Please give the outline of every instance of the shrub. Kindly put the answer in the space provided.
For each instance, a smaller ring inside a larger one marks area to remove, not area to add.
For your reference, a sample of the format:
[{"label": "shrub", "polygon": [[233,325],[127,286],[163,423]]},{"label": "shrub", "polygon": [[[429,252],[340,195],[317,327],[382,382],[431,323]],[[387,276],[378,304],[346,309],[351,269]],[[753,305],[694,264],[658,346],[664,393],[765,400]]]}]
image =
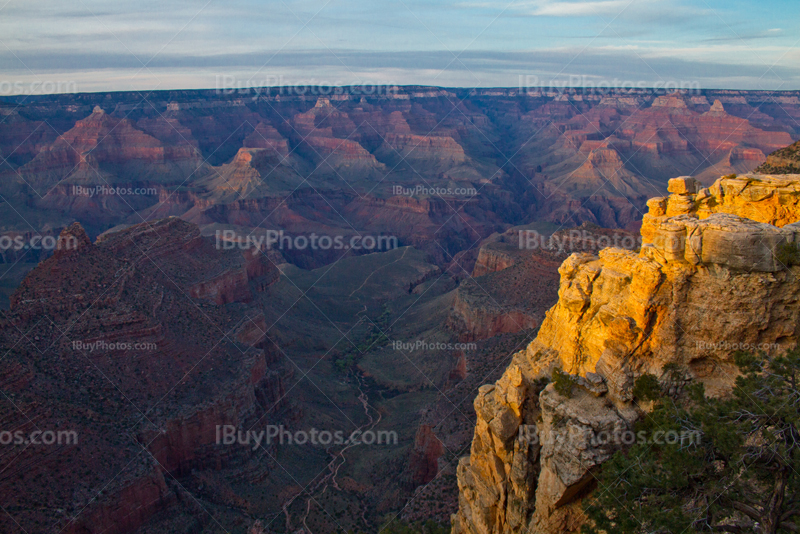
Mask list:
[{"label": "shrub", "polygon": [[656,376],[647,373],[636,379],[632,392],[635,398],[645,401],[654,401],[660,398],[662,395],[661,387]]},{"label": "shrub", "polygon": [[554,388],[559,395],[569,398],[572,398],[572,390],[576,383],[576,379],[568,373],[564,372],[559,369],[555,369],[552,376],[552,381],[554,385]]},{"label": "shrub", "polygon": [[[643,441],[617,453],[603,465],[597,477],[599,490],[582,503],[590,521],[582,527],[585,534],[620,534],[716,532],[772,534],[800,531],[800,409],[800,350],[770,359],[761,354],[738,352],[733,356],[740,373],[729,398],[707,397],[701,382],[689,387],[689,399],[680,403],[666,396],[656,403],[653,412],[636,424],[637,435],[652,436],[672,434],[680,439]],[[641,386],[654,383],[649,377]]]},{"label": "shrub", "polygon": [[796,243],[782,243],[776,248],[775,255],[776,259],[783,265],[787,267],[794,265],[800,264],[800,250]]}]

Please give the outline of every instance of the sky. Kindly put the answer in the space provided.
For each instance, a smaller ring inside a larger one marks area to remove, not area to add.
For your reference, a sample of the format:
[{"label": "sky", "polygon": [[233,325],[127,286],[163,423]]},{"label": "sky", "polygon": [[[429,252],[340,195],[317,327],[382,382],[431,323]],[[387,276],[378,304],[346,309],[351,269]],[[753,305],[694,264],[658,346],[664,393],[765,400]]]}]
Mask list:
[{"label": "sky", "polygon": [[69,0],[0,0],[0,95],[195,88],[237,88],[278,85],[427,85],[451,87],[606,87],[610,86],[721,89],[800,90],[800,0],[517,0],[507,1],[461,0],[219,0],[127,1]]}]

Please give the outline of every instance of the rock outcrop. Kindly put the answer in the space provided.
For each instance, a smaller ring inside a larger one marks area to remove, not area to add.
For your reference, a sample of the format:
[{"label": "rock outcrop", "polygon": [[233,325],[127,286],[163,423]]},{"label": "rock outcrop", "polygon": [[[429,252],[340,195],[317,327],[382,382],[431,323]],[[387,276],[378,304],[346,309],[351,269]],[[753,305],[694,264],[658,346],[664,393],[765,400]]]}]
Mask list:
[{"label": "rock outcrop", "polygon": [[691,177],[676,178],[669,181],[668,190],[671,194],[667,197],[652,198],[646,203],[649,209],[643,218],[641,233],[644,242],[652,242],[654,238],[654,228],[670,217],[685,215],[703,220],[715,213],[725,213],[780,227],[797,221],[800,210],[800,175],[765,175],[747,174],[742,176],[732,175],[724,176],[707,188],[700,188],[699,183]]},{"label": "rock outcrop", "polygon": [[755,172],[770,174],[796,174],[800,173],[800,140],[790,146],[780,149],[768,155],[765,162],[761,166],[757,168]]},{"label": "rock outcrop", "polygon": [[[671,386],[679,389],[688,380],[702,381],[710,394],[722,395],[729,391],[736,374],[730,353],[739,349],[759,349],[773,355],[797,346],[800,321],[800,267],[794,267],[793,245],[800,240],[800,188],[795,187],[800,176],[751,176],[721,178],[709,190],[699,190],[691,177],[670,180],[670,198],[651,200],[642,230],[644,244],[639,252],[608,247],[597,254],[575,253],[560,266],[559,302],[548,312],[537,337],[526,349],[514,355],[511,365],[497,384],[482,386],[475,402],[477,421],[470,456],[462,459],[458,467],[459,511],[453,518],[453,533],[481,534],[523,532],[549,534],[577,532],[584,520],[580,499],[593,489],[593,471],[626,443],[597,437],[618,435],[630,429],[643,412],[631,395],[635,379],[647,372],[663,378],[666,364],[677,366],[685,377]],[[572,394],[564,397],[549,382],[555,368],[571,374]]]},{"label": "rock outcrop", "polygon": [[512,266],[520,260],[516,257],[519,251],[519,246],[514,247],[513,245],[502,247],[491,243],[480,248],[472,272],[472,277],[477,277],[502,270]]}]

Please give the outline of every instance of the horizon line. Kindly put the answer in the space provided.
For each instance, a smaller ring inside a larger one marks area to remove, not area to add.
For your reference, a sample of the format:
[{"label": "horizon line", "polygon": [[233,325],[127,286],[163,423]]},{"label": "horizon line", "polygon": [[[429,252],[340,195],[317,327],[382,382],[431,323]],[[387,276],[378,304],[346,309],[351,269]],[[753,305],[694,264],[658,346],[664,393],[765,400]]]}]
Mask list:
[{"label": "horizon line", "polygon": [[[232,87],[215,88],[211,87],[201,88],[180,87],[164,89],[85,91],[42,93],[26,93],[0,94],[0,99],[39,98],[58,96],[69,96],[111,94],[128,94],[186,92],[211,92],[221,96],[236,96],[236,92],[247,93],[276,90],[283,91],[287,89],[292,90],[300,87],[304,88],[343,89],[351,90],[364,87],[375,88],[389,88],[398,90],[421,89],[429,89],[463,91],[494,90],[519,91],[519,94],[510,96],[532,96],[526,93],[545,90],[549,92],[566,93],[581,91],[588,94],[611,92],[680,94],[725,91],[735,93],[800,93],[800,89],[740,89],[721,87],[706,88],[684,87],[654,87],[602,86],[536,85],[522,87],[516,86],[444,86],[409,84],[405,85],[395,84],[361,84],[339,85],[311,84],[296,83],[287,85]],[[273,96],[290,96],[299,97],[310,96],[325,97],[350,94],[346,93],[315,94],[308,92],[293,94],[278,94]],[[361,97],[386,98],[386,94],[360,93]],[[357,92],[353,96],[360,96]]]}]

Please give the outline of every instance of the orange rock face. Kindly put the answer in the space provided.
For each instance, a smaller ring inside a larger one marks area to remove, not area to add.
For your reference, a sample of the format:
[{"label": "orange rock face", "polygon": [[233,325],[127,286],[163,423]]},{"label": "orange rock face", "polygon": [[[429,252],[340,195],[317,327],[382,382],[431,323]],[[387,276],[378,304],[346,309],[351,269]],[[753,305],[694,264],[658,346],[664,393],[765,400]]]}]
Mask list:
[{"label": "orange rock face", "polygon": [[[644,243],[638,252],[609,247],[596,254],[574,253],[561,264],[558,302],[548,312],[533,343],[516,355],[501,380],[481,387],[474,406],[478,415],[470,456],[461,459],[458,469],[460,511],[453,518],[453,532],[476,534],[529,532],[554,533],[579,532],[584,519],[581,501],[591,487],[591,472],[626,445],[621,441],[592,442],[592,436],[630,431],[643,412],[631,393],[636,378],[647,372],[660,378],[666,391],[676,396],[688,381],[702,382],[710,395],[729,395],[736,373],[731,354],[741,347],[757,347],[773,355],[797,347],[800,337],[797,277],[800,268],[780,262],[782,247],[800,242],[800,192],[795,175],[776,176],[750,175],[720,178],[710,189],[700,189],[695,178],[685,177],[669,180],[670,197],[651,199],[641,232]],[[573,393],[565,397],[544,381],[557,367],[573,375]],[[680,369],[680,379],[667,377],[664,370],[668,363]]]}]

